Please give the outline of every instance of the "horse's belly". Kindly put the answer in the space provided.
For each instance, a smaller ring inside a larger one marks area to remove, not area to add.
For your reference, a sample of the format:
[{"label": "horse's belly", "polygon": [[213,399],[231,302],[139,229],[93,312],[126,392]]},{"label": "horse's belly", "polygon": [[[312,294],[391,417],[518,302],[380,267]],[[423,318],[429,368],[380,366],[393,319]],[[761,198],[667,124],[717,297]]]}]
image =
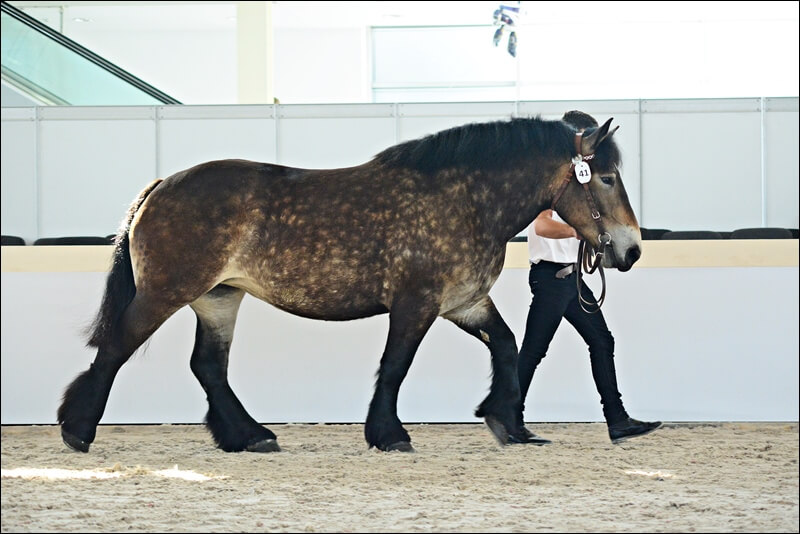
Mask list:
[{"label": "horse's belly", "polygon": [[379,300],[379,296],[368,291],[364,288],[344,287],[337,283],[325,282],[321,280],[318,284],[303,284],[271,279],[264,281],[258,281],[248,278],[230,278],[223,281],[224,284],[239,287],[255,297],[292,314],[315,319],[332,320],[348,320],[366,317],[387,312],[386,308]]}]

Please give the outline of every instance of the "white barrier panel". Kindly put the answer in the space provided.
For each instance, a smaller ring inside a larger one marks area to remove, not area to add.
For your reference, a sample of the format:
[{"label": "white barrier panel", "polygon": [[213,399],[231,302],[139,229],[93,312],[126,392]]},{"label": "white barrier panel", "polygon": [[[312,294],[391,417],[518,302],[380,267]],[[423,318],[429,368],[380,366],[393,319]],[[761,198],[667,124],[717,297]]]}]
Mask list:
[{"label": "white barrier panel", "polygon": [[[798,421],[798,240],[755,240],[722,243],[702,242],[646,242],[642,261],[628,273],[608,272],[608,296],[603,310],[616,342],[618,380],[626,407],[635,418],[671,421]],[[248,296],[240,310],[230,357],[230,383],[246,408],[259,422],[364,422],[388,328],[388,315],[347,322],[326,322],[295,317]],[[94,359],[94,353],[85,347],[81,329],[90,322],[100,303],[110,247],[3,247],[2,297],[2,424],[52,424],[65,386]],[[186,307],[169,319],[153,336],[146,351],[136,355],[119,371],[102,423],[200,423],[208,408],[201,388],[189,369],[195,324],[194,314]],[[473,411],[488,392],[490,381],[489,354],[484,345],[443,319],[438,319],[423,341],[399,394],[399,416],[405,422],[476,422]],[[527,421],[601,421],[599,397],[592,382],[587,347],[564,321],[535,377],[526,405]],[[520,344],[530,301],[524,243],[510,243],[506,266],[491,294]],[[589,284],[596,288],[597,277],[589,277]]]}]

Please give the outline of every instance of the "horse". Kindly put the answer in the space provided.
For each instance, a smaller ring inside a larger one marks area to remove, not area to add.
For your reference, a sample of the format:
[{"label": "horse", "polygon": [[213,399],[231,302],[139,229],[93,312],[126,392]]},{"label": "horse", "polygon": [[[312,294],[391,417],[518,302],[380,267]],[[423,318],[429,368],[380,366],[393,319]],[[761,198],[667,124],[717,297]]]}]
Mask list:
[{"label": "horse", "polygon": [[[389,329],[363,431],[370,450],[414,452],[411,440],[397,415],[398,393],[424,335],[440,316],[487,345],[491,361],[490,392],[475,410],[500,444],[527,443],[518,382],[516,340],[488,294],[503,268],[507,242],[526,228],[542,210],[552,207],[595,249],[605,248],[602,265],[627,272],[641,255],[641,232],[620,177],[620,153],[612,137],[611,120],[583,131],[565,119],[559,121],[526,116],[460,126],[386,148],[364,164],[347,168],[307,169],[236,159],[205,162],[148,184],[132,203],[120,226],[100,308],[88,331],[88,346],[98,349],[92,364],[66,387],[57,414],[64,444],[77,451],[88,453],[118,370],[175,311],[189,305],[198,319],[189,367],[207,395],[208,411],[204,421],[217,447],[225,451],[280,452],[276,435],[249,415],[228,383],[227,368],[238,308],[246,293],[297,316],[330,321],[344,321],[388,313]],[[575,171],[591,157],[590,180],[579,182]]]}]

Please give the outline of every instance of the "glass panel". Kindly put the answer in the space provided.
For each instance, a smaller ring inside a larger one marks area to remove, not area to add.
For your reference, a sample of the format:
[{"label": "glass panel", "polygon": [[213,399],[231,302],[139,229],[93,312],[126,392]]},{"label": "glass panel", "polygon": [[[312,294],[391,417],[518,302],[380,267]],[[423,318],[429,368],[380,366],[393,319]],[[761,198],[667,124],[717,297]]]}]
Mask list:
[{"label": "glass panel", "polygon": [[22,90],[32,94],[45,103],[59,105],[150,105],[166,103],[161,99],[154,97],[105,68],[63,45],[47,35],[27,25],[4,11],[2,15],[2,74],[4,80]]}]

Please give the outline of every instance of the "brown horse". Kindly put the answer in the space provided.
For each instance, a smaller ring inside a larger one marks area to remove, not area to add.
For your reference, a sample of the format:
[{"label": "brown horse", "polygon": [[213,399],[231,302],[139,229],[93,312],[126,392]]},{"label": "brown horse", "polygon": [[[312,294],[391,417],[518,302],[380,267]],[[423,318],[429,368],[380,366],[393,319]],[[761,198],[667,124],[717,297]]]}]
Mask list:
[{"label": "brown horse", "polygon": [[[365,425],[367,445],[384,450],[412,451],[411,440],[396,414],[398,392],[422,339],[436,318],[442,316],[485,343],[491,353],[492,373],[490,392],[476,410],[501,444],[526,442],[516,368],[517,348],[514,336],[496,309],[488,293],[502,270],[507,242],[525,228],[537,214],[557,201],[559,214],[595,248],[611,238],[604,257],[605,266],[627,271],[640,256],[640,231],[619,175],[620,155],[609,130],[610,121],[580,133],[572,123],[518,117],[512,120],[470,124],[390,147],[365,164],[349,168],[313,170],[240,160],[209,161],[148,185],[134,202],[119,233],[102,304],[91,330],[89,345],[98,349],[94,363],[67,387],[58,414],[63,440],[71,448],[86,452],[92,444],[117,371],[166,319],[188,304],[197,315],[196,339],[189,366],[206,392],[209,405],[206,424],[218,446],[226,451],[279,451],[275,434],[255,421],[246,411],[226,381],[229,352],[240,302],[246,292],[292,314],[323,320],[348,320],[389,313],[390,327]],[[591,180],[583,188],[572,173],[576,154],[591,155]]]}]

